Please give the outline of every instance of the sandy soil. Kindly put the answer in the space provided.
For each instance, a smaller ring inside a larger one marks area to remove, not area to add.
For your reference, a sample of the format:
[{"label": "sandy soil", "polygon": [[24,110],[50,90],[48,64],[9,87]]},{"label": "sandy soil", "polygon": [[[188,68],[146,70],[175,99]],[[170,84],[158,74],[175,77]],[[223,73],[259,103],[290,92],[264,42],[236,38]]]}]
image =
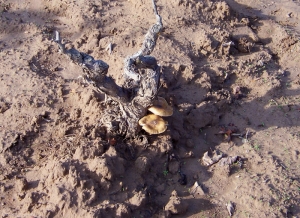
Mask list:
[{"label": "sandy soil", "polygon": [[[174,115],[168,118],[169,128],[164,134],[150,136],[142,131],[139,137],[139,143],[121,138],[107,138],[100,122],[102,113],[107,104],[102,93],[96,92],[91,85],[78,78],[82,73],[81,69],[61,54],[53,40],[53,31],[58,29],[67,44],[106,62],[110,65],[109,74],[122,84],[124,58],[136,52],[140,47],[148,28],[155,22],[150,0],[111,1],[27,0],[1,0],[0,57],[0,188],[0,217],[221,217],[230,216],[227,208],[231,208],[233,217],[300,217],[300,127],[300,83],[299,0],[237,0],[198,0],[157,0],[158,10],[162,17],[165,28],[153,53],[163,70],[163,83],[159,95],[165,98],[174,108]],[[206,151],[210,155],[218,151],[222,158],[219,162],[211,164]],[[106,48],[110,42],[113,46],[112,54],[107,53]]]}]

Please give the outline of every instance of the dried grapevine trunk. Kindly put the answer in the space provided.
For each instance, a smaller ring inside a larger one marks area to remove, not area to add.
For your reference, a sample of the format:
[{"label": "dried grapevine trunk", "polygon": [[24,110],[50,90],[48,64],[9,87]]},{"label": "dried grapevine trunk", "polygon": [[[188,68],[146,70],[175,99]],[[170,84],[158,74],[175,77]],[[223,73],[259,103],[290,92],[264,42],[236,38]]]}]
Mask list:
[{"label": "dried grapevine trunk", "polygon": [[155,58],[151,56],[149,56],[155,47],[158,35],[162,30],[163,26],[161,17],[157,12],[156,6],[154,0],[152,0],[153,6],[157,21],[148,31],[146,35],[141,49],[135,54],[125,59],[124,71],[126,78],[124,85],[120,86],[115,83],[114,79],[106,75],[109,67],[106,63],[101,60],[96,60],[91,56],[85,53],[79,51],[73,48],[69,50],[66,49],[59,36],[58,32],[56,32],[56,41],[62,53],[67,55],[75,63],[82,67],[84,72],[84,76],[93,82],[94,86],[107,95],[118,104],[113,106],[118,108],[112,109],[104,113],[102,123],[107,129],[109,134],[119,134],[127,137],[134,137],[140,129],[138,125],[138,120],[146,114],[147,107],[151,105],[153,100],[156,96],[158,91],[160,76],[160,69]]}]

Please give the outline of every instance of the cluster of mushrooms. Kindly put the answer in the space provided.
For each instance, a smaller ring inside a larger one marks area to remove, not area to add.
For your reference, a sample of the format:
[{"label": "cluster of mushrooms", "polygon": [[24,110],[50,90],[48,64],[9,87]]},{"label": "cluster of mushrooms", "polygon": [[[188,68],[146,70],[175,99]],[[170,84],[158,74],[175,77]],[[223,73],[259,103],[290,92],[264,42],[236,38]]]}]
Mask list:
[{"label": "cluster of mushrooms", "polygon": [[153,105],[148,108],[148,111],[152,112],[154,114],[150,114],[144,117],[139,120],[139,124],[145,131],[151,135],[154,134],[159,134],[164,132],[167,128],[168,122],[161,117],[165,117],[170,116],[173,114],[173,109],[172,107],[168,105],[167,101],[163,98],[161,97],[157,97],[157,98],[153,103]]}]

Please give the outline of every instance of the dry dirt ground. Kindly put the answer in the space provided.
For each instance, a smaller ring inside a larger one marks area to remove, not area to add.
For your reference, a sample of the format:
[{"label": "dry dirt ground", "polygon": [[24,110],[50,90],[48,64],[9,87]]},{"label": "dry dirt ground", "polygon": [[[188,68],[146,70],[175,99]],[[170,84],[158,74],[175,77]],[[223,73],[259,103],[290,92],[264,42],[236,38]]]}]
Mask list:
[{"label": "dry dirt ground", "polygon": [[[232,217],[300,217],[300,159],[299,155],[300,129],[300,54],[299,29],[300,9],[299,0],[157,0],[158,10],[162,17],[165,28],[153,53],[162,67],[162,85],[159,95],[165,98],[174,109],[174,115],[168,118],[168,130],[163,134],[150,136],[141,131],[138,141],[107,137],[101,123],[101,115],[109,102],[89,84],[78,78],[82,73],[81,69],[61,54],[53,40],[53,31],[58,30],[68,45],[104,61],[110,65],[109,73],[118,83],[122,84],[124,58],[138,51],[148,29],[155,21],[150,0],[109,1],[31,0],[2,0],[0,6],[1,19],[0,44],[0,212],[2,217],[218,217],[229,217],[228,207],[232,204]],[[217,163],[207,166],[203,156],[208,151],[211,156],[216,150],[225,157]],[[106,47],[111,42],[113,46],[112,54],[107,53]],[[227,158],[236,156],[237,160],[225,163]]]}]

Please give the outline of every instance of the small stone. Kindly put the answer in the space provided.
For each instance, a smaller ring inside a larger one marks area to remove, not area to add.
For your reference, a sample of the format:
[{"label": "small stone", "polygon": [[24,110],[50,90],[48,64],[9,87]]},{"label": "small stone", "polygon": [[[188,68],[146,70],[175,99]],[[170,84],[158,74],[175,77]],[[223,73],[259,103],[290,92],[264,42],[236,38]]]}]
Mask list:
[{"label": "small stone", "polygon": [[197,180],[192,187],[190,189],[190,193],[194,198],[196,197],[205,195],[205,193],[202,188],[198,183]]}]

